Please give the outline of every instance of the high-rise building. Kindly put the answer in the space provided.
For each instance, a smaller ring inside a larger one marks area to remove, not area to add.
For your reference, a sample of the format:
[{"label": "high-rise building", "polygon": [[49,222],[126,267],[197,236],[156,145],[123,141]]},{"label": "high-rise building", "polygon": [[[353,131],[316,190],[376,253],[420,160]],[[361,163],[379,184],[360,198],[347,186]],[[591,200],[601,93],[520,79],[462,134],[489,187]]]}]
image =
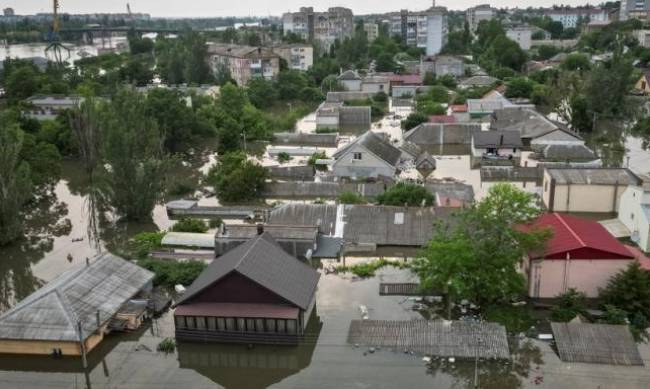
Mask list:
[{"label": "high-rise building", "polygon": [[329,50],[330,46],[337,40],[342,40],[353,35],[354,27],[353,15],[352,10],[342,7],[334,7],[330,8],[325,12],[314,12],[313,7],[301,7],[299,12],[285,13],[282,18],[284,34],[293,33],[298,35],[308,41],[318,44],[322,50]]},{"label": "high-rise building", "polygon": [[622,21],[632,19],[646,20],[650,19],[650,0],[621,0],[619,19]]},{"label": "high-rise building", "polygon": [[369,23],[364,23],[364,30],[366,33],[368,41],[371,42],[378,38],[379,32],[379,25],[376,23],[371,23],[367,22]]},{"label": "high-rise building", "polygon": [[487,21],[491,20],[495,15],[495,10],[488,4],[483,4],[467,9],[465,15],[466,21],[468,24],[470,31],[474,33],[477,29],[480,22],[484,20]]},{"label": "high-rise building", "polygon": [[10,17],[15,15],[14,10],[14,9],[9,7],[7,9],[6,7],[3,11],[4,16]]},{"label": "high-rise building", "polygon": [[413,12],[406,10],[402,10],[398,13],[393,13],[389,15],[389,31],[391,35],[401,37],[404,43],[409,46],[424,48],[427,55],[435,55],[439,53],[447,42],[448,29],[447,22],[447,9],[444,7],[435,7],[435,0],[432,7],[427,10],[418,12]]}]

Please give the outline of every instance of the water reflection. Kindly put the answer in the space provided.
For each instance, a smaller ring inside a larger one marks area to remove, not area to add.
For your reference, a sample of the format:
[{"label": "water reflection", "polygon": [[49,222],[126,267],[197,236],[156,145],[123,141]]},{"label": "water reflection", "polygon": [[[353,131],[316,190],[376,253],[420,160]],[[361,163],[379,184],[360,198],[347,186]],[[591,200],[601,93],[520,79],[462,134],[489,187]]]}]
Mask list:
[{"label": "water reflection", "polygon": [[315,308],[306,331],[304,341],[295,347],[289,346],[279,346],[259,345],[249,348],[244,345],[185,343],[178,343],[178,359],[181,368],[192,369],[216,383],[225,388],[245,388],[250,389],[265,388],[299,372],[309,366],[323,325],[317,313]]},{"label": "water reflection", "polygon": [[[525,387],[524,379],[531,379],[535,382],[541,382],[541,375],[539,366],[543,364],[541,351],[529,340],[510,339],[511,353],[511,361],[480,361],[478,365],[478,387],[486,389],[513,389]],[[434,376],[441,374],[453,377],[453,388],[474,388],[475,370],[475,361],[458,361],[450,364],[447,359],[441,359],[433,360],[428,369],[428,373]]]}]

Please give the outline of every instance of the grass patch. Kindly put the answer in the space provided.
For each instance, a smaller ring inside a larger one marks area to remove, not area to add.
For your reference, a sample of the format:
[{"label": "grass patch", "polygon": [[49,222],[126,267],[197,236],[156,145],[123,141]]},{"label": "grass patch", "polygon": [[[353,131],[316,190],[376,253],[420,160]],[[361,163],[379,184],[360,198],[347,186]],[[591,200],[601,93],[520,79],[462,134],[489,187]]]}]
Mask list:
[{"label": "grass patch", "polygon": [[377,270],[387,266],[391,266],[400,269],[404,269],[409,268],[409,264],[404,262],[389,261],[385,259],[380,259],[375,261],[349,266],[339,266],[335,269],[338,271],[344,273],[350,272],[357,276],[362,278],[366,278],[375,276]]},{"label": "grass patch", "polygon": [[513,306],[509,304],[503,304],[505,305],[489,306],[484,310],[483,315],[487,321],[496,322],[505,326],[509,333],[516,333],[525,332],[529,330],[531,326],[535,325],[535,321],[531,314],[530,309],[526,306]]},{"label": "grass patch", "polygon": [[166,233],[164,232],[142,232],[134,236],[129,240],[127,250],[127,256],[131,258],[142,259],[147,258],[152,251],[162,246],[162,240]]},{"label": "grass patch", "polygon": [[176,344],[174,339],[172,338],[166,338],[160,342],[157,347],[158,352],[159,351],[167,353],[166,354],[174,352],[176,348]]}]

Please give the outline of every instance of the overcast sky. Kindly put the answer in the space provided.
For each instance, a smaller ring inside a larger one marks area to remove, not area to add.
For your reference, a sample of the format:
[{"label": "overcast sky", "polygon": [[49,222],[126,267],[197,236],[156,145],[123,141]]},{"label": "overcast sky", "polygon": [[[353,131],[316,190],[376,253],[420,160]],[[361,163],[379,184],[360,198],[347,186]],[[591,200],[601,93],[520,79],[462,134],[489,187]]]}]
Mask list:
[{"label": "overcast sky", "polygon": [[[355,14],[362,14],[394,11],[405,7],[411,10],[420,10],[428,8],[431,4],[432,0],[411,0],[403,2],[397,2],[390,0],[238,0],[232,1],[228,0],[60,0],[61,12],[74,13],[114,13],[126,11],[126,2],[130,3],[132,12],[148,13],[154,16],[172,17],[255,16],[280,15],[284,12],[296,10],[301,6],[312,5],[318,10],[333,6],[344,6],[352,9]],[[52,6],[52,0],[0,0],[0,8],[11,7],[15,9],[16,14],[31,14],[39,12],[51,12]],[[529,6],[549,6],[556,4],[582,5],[589,1],[583,0],[502,0],[490,3],[497,7],[516,7],[525,8]],[[446,6],[451,9],[465,9],[474,5],[489,2],[485,0],[437,0],[438,5]]]}]

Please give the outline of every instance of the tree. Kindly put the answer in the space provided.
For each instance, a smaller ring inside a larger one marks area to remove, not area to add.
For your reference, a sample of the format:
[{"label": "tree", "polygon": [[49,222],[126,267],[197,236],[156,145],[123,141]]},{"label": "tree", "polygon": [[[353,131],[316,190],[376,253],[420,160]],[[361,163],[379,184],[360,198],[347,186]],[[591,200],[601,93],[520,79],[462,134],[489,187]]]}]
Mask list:
[{"label": "tree", "polygon": [[148,92],[145,103],[145,112],[147,116],[155,119],[158,129],[164,139],[164,145],[166,149],[172,152],[178,151],[187,143],[191,140],[193,132],[197,125],[192,109],[188,107],[185,99],[180,92],[172,89],[156,88]]},{"label": "tree", "polygon": [[266,168],[248,160],[246,154],[239,152],[226,153],[221,157],[219,163],[210,170],[207,176],[206,181],[213,186],[220,200],[226,202],[238,202],[256,200],[261,194],[268,174]]},{"label": "tree", "polygon": [[309,86],[304,74],[297,70],[287,70],[279,74],[277,79],[276,88],[280,99],[285,100],[291,100],[299,98],[299,94],[304,88]]},{"label": "tree", "polygon": [[260,108],[273,104],[278,98],[278,93],[272,82],[260,77],[251,79],[247,86],[247,90],[248,96],[251,102],[255,107]]},{"label": "tree", "polygon": [[8,73],[6,68],[5,71],[5,79],[4,86],[7,99],[12,103],[16,103],[25,99],[35,94],[40,89],[39,76],[39,72],[32,67],[34,66],[22,66]]},{"label": "tree", "polygon": [[533,81],[526,77],[516,77],[509,80],[506,84],[507,88],[505,93],[506,97],[513,98],[530,98],[534,88],[535,84]]},{"label": "tree", "polygon": [[382,205],[405,206],[432,206],[435,197],[424,187],[420,185],[409,183],[401,182],[389,188],[383,193],[377,196],[377,202]]},{"label": "tree", "polygon": [[509,184],[498,184],[491,188],[483,200],[459,212],[452,220],[436,223],[433,237],[418,259],[413,262],[413,270],[419,277],[424,288],[441,291],[447,291],[449,295],[470,300],[482,307],[492,304],[506,302],[524,292],[524,279],[518,270],[520,262],[525,254],[531,250],[540,248],[548,237],[548,231],[524,229],[518,227],[530,222],[539,215],[540,210],[535,204],[533,195],[522,191]]},{"label": "tree", "polygon": [[559,49],[553,46],[549,45],[542,45],[538,47],[537,48],[537,59],[541,60],[545,60],[549,59],[559,53],[560,51]]},{"label": "tree", "polygon": [[410,114],[409,114],[407,118],[401,122],[401,126],[402,130],[407,131],[419,125],[428,121],[428,117],[425,113],[415,112]]},{"label": "tree", "polygon": [[21,236],[23,229],[23,218],[22,214],[23,206],[32,196],[32,185],[29,164],[21,159],[24,135],[17,123],[8,113],[1,113],[0,118],[0,246],[7,244]]},{"label": "tree", "polygon": [[639,263],[635,261],[630,264],[626,269],[619,272],[612,277],[608,282],[605,288],[600,291],[600,297],[604,303],[612,305],[627,312],[631,316],[638,314],[643,315],[646,319],[650,319],[650,273],[640,267]]},{"label": "tree", "polygon": [[442,115],[446,113],[446,109],[441,104],[428,100],[424,100],[417,103],[417,112],[424,115],[428,116],[433,115]]},{"label": "tree", "polygon": [[393,59],[393,55],[386,53],[381,53],[377,58],[375,64],[376,70],[380,72],[388,72],[395,71],[397,65]]},{"label": "tree", "polygon": [[584,54],[578,53],[572,53],[567,56],[560,66],[563,69],[573,71],[587,71],[591,68],[591,64],[588,56]]},{"label": "tree", "polygon": [[431,101],[438,103],[448,103],[449,99],[449,93],[448,89],[443,86],[436,85],[432,86],[426,94],[426,97]]},{"label": "tree", "polygon": [[586,295],[582,292],[580,292],[573,288],[570,288],[567,292],[556,296],[559,301],[558,305],[553,308],[551,315],[552,321],[567,322],[573,319],[580,314],[584,314],[586,309]]},{"label": "tree", "polygon": [[167,163],[162,151],[163,140],[155,120],[146,114],[146,104],[142,95],[132,91],[122,90],[113,99],[108,108],[107,114],[103,122],[104,148],[104,161],[106,165],[104,172],[106,184],[106,197],[118,215],[129,220],[143,220],[149,218],[154,207],[163,194]]}]

